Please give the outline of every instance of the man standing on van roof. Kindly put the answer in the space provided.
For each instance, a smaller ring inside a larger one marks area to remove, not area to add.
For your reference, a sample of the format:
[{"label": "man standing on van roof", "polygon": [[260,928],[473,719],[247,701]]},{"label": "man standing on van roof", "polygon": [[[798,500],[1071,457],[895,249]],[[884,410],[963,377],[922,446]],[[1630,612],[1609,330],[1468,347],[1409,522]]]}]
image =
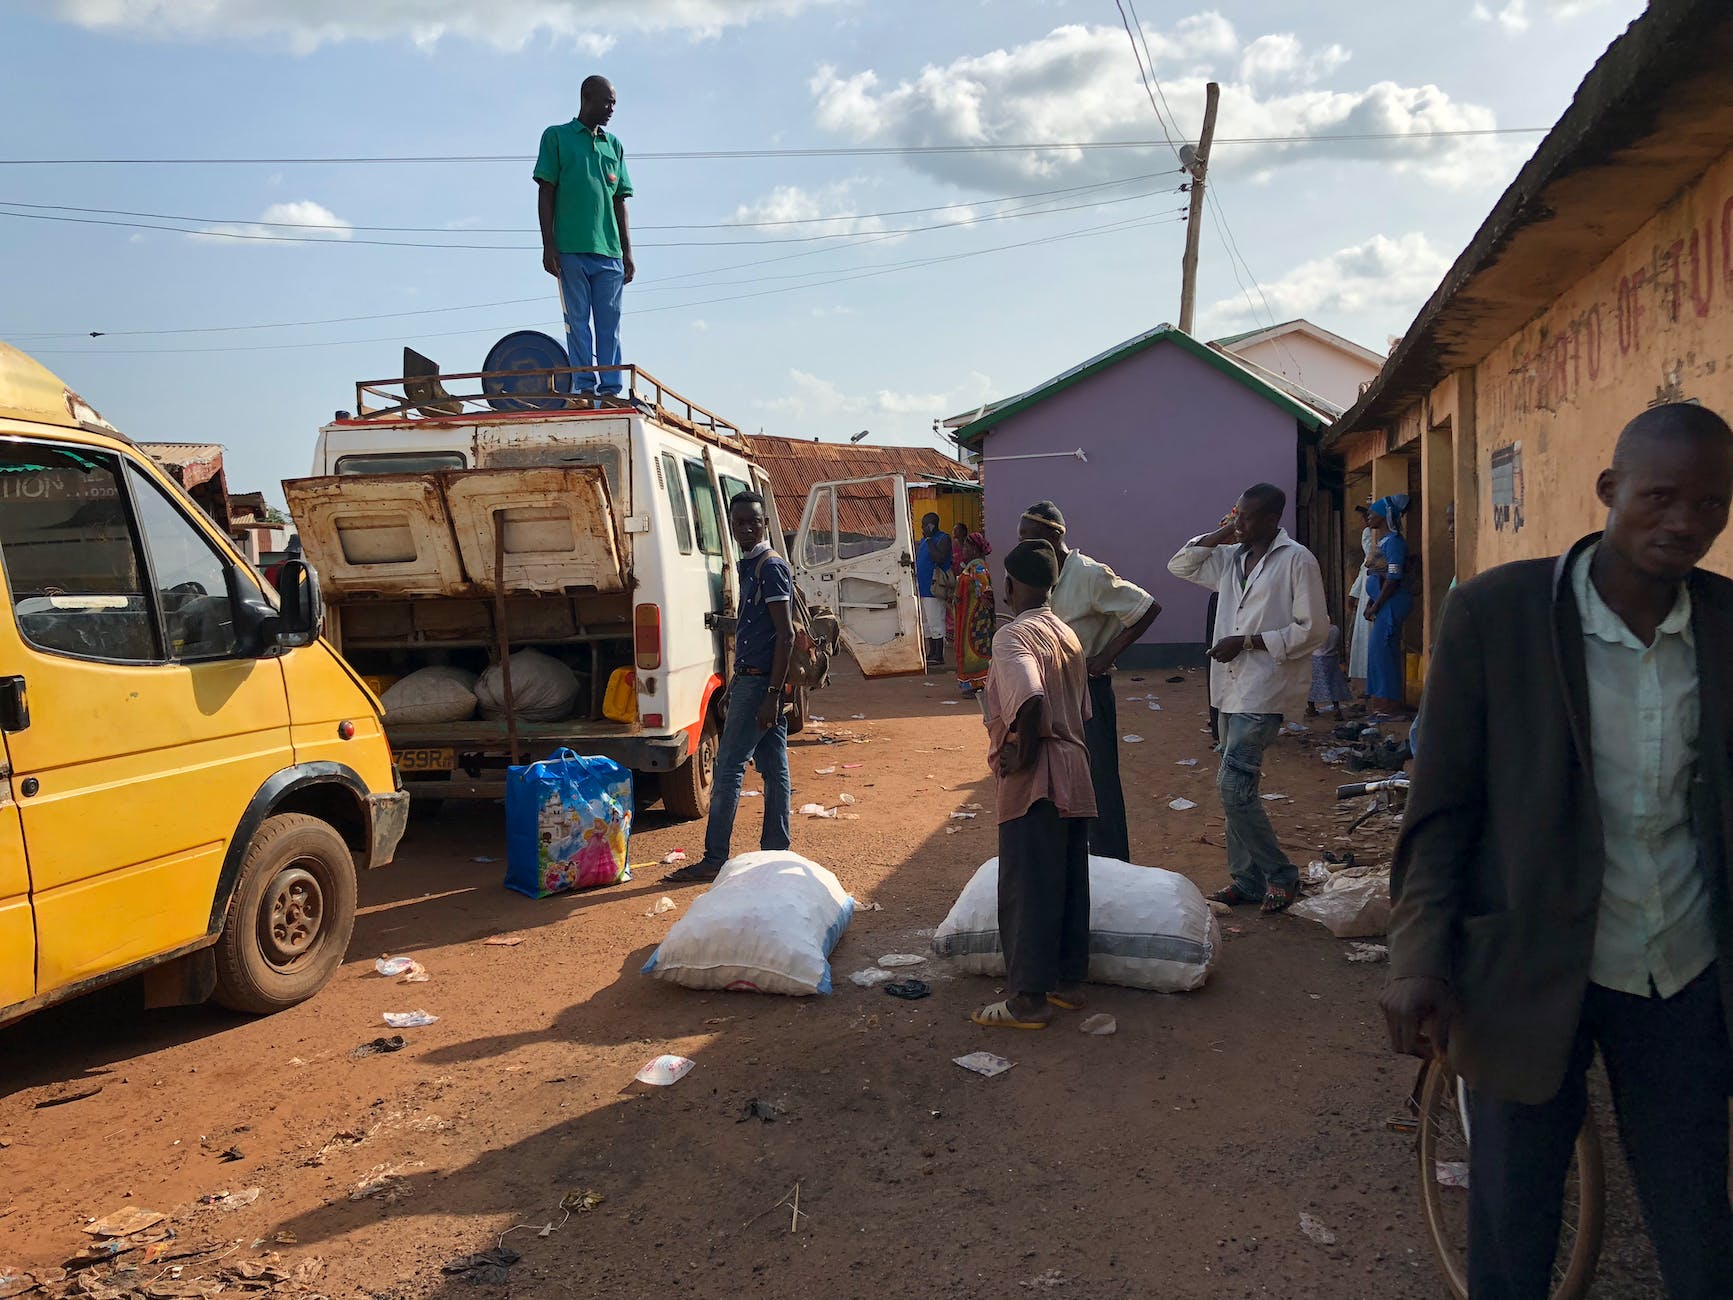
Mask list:
[{"label": "man standing on van roof", "polygon": [[1145,590],[1119,577],[1111,568],[1065,545],[1066,527],[1063,515],[1052,500],[1032,504],[1020,519],[1019,539],[1047,541],[1060,561],[1060,572],[1050,597],[1052,611],[1075,632],[1085,654],[1091,710],[1084,728],[1097,811],[1089,831],[1089,853],[1128,862],[1130,854],[1124,797],[1119,771],[1119,738],[1116,702],[1111,674],[1117,657],[1143,636],[1162,609]]},{"label": "man standing on van roof", "polygon": [[[614,113],[616,98],[612,85],[602,76],[591,76],[582,83],[580,112],[573,121],[544,129],[533,175],[538,185],[538,216],[542,240],[544,269],[559,282],[572,367],[617,366],[621,363],[620,327],[623,286],[635,277],[625,201],[634,194],[620,139],[604,129]],[[574,374],[573,391],[578,398],[619,396],[623,383],[619,370]]]},{"label": "man standing on van roof", "polygon": [[791,785],[783,695],[794,640],[792,619],[793,575],[786,561],[770,547],[763,497],[756,492],[740,492],[729,507],[730,528],[742,558],[738,562],[740,616],[736,632],[734,674],[728,688],[726,719],[715,764],[711,802],[703,859],[665,875],[664,881],[675,884],[712,882],[731,855],[732,834],[747,761],[754,760],[764,782],[764,812],[760,843],[761,850],[787,850],[790,846]]}]

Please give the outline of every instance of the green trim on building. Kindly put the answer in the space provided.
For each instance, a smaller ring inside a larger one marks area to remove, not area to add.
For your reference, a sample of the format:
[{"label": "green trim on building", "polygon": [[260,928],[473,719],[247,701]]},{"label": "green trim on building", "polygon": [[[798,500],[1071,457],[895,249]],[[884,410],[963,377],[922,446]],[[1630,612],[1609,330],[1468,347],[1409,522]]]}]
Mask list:
[{"label": "green trim on building", "polygon": [[1170,327],[1139,336],[1082,366],[1050,380],[1018,396],[991,405],[980,418],[956,431],[958,443],[974,443],[1001,422],[1106,370],[1121,361],[1164,342],[1171,342],[1285,411],[1313,432],[1323,428],[1328,418],[1304,406],[1264,382],[1233,361],[1179,329]]}]

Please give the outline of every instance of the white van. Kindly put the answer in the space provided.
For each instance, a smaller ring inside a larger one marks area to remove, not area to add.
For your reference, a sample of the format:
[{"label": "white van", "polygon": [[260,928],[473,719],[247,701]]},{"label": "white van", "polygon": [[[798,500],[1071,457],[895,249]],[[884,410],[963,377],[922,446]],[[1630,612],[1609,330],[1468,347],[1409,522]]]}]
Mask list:
[{"label": "white van", "polygon": [[[342,412],[320,431],[312,477],[284,482],[287,500],[328,605],[327,635],[379,692],[416,669],[441,664],[477,672],[526,647],[555,656],[578,674],[579,702],[571,717],[545,723],[506,719],[385,726],[406,787],[418,801],[503,796],[506,764],[547,757],[562,747],[613,758],[638,773],[641,806],[659,796],[675,816],[699,819],[708,810],[734,627],[737,552],[727,526],[727,503],[747,489],[764,496],[773,544],[783,549],[772,486],[737,427],[681,397],[635,367],[625,367],[626,397],[602,409],[575,409],[561,397],[502,397],[484,374],[374,381],[358,385],[355,413]],[[845,643],[870,676],[923,671],[907,497],[901,478],[889,477],[815,486],[795,541],[793,560],[807,596],[838,611]],[[636,717],[612,721],[602,711],[609,680],[622,667],[635,673]],[[805,693],[795,703],[791,730],[805,725]],[[525,392],[526,375],[514,375],[512,392]]]}]

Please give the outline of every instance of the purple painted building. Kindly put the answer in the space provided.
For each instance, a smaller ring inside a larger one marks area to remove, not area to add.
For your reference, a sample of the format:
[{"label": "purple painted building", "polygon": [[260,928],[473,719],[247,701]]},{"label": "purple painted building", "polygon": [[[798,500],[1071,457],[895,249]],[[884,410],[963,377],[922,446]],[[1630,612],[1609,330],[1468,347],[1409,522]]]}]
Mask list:
[{"label": "purple painted building", "polygon": [[[1001,556],[1015,542],[1020,516],[1029,503],[1052,498],[1066,515],[1069,543],[1150,591],[1164,610],[1147,635],[1122,661],[1127,667],[1201,662],[1208,592],[1169,575],[1166,561],[1188,538],[1215,528],[1246,486],[1271,481],[1289,494],[1285,526],[1303,545],[1340,536],[1340,486],[1319,488],[1315,475],[1317,434],[1334,416],[1334,407],[1296,385],[1164,324],[1019,395],[950,421],[960,444],[981,454],[988,536]],[[1332,571],[1329,556],[1319,555],[1326,574]]]}]

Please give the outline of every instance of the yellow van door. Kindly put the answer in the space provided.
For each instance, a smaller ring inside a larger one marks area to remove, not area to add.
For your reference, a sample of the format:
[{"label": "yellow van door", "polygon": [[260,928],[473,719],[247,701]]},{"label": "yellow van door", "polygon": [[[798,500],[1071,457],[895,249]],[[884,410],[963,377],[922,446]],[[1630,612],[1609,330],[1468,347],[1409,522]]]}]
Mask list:
[{"label": "yellow van door", "polygon": [[0,737],[0,1008],[29,999],[35,992],[35,934],[22,832],[12,790],[4,737]]},{"label": "yellow van door", "polygon": [[269,776],[292,763],[284,682],[278,662],[241,656],[235,632],[231,562],[181,502],[135,462],[79,445],[0,440],[0,556],[14,617],[0,620],[0,665],[24,678],[30,709],[29,726],[6,737],[33,889],[39,995],[194,943],[207,934],[229,840],[250,799]]}]

